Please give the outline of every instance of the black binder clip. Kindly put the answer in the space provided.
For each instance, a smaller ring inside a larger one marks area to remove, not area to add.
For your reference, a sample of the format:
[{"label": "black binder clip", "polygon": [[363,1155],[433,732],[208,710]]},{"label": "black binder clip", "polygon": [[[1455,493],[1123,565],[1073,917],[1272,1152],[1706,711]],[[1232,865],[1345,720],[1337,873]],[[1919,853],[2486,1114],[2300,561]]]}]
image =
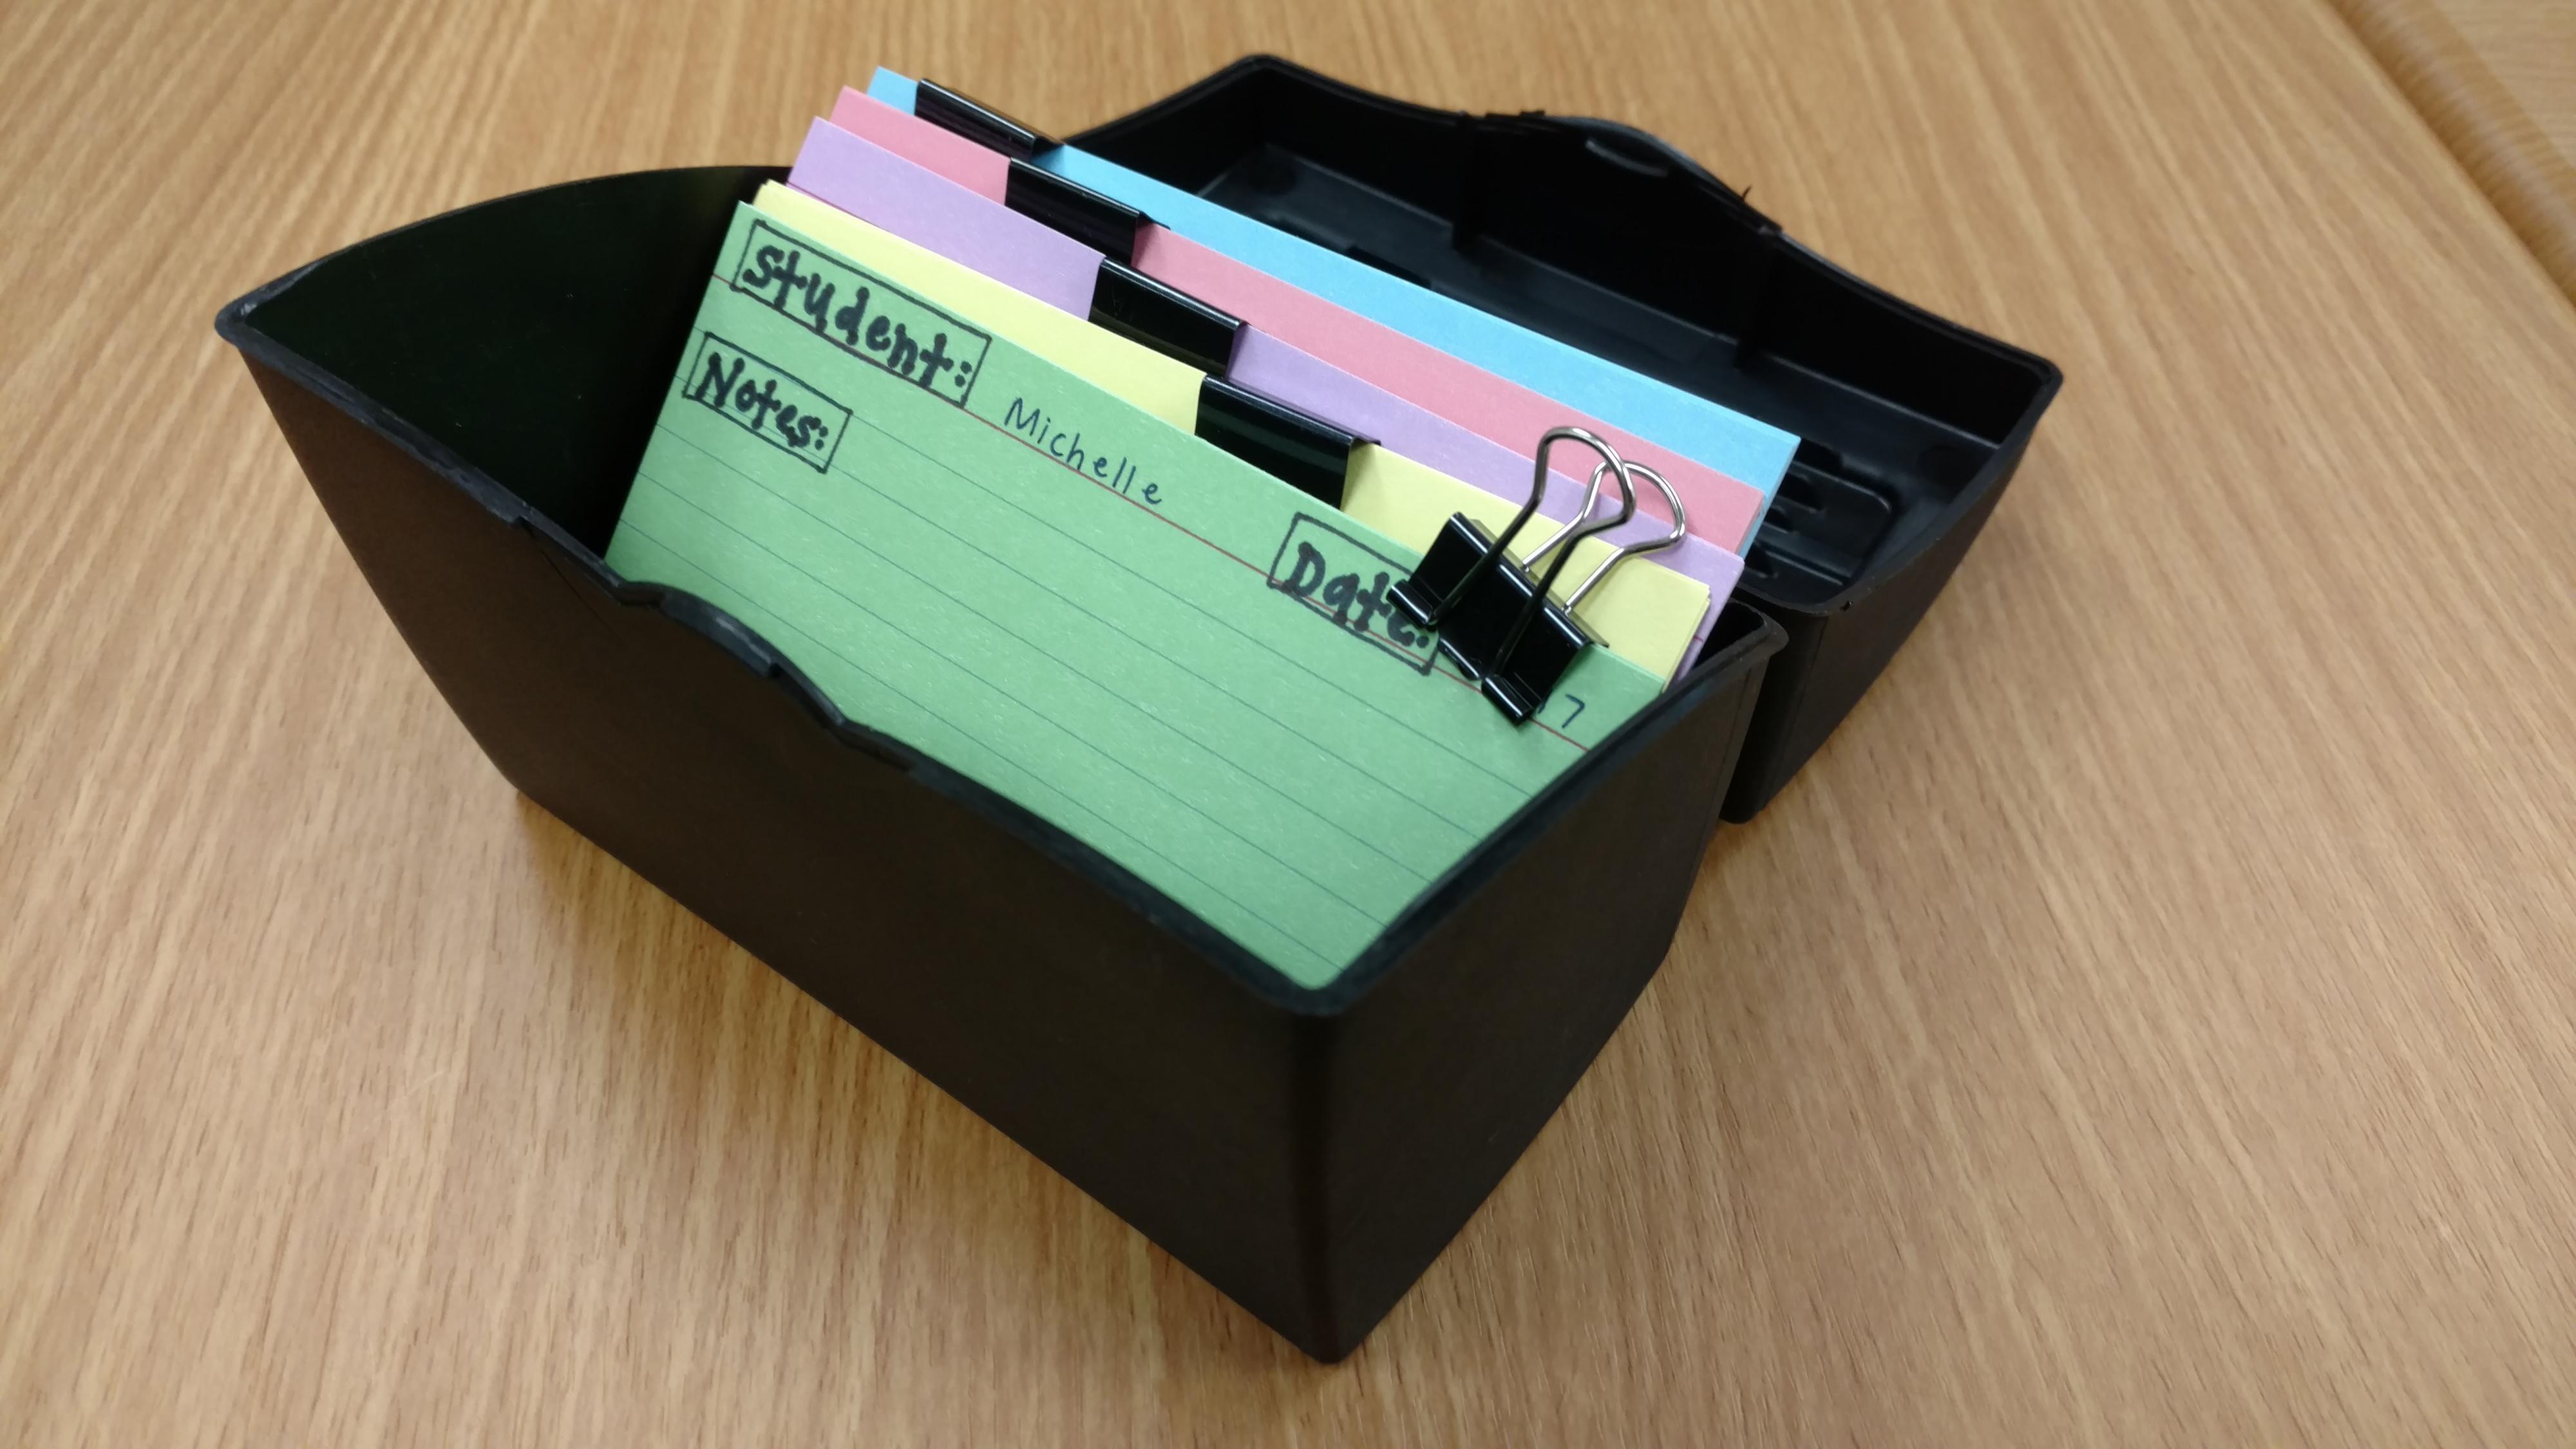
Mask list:
[{"label": "black binder clip", "polygon": [[1057,142],[1032,128],[937,83],[926,80],[918,82],[913,111],[917,117],[1015,159],[1025,161],[1042,149],[1051,149]]},{"label": "black binder clip", "polygon": [[1098,269],[1090,316],[1092,323],[1212,375],[1229,372],[1242,321],[1114,259],[1104,259]]},{"label": "black binder clip", "polygon": [[1132,264],[1138,229],[1149,219],[1143,212],[1094,190],[1015,158],[1008,165],[1004,199],[1005,206],[1067,235],[1120,264]]},{"label": "black binder clip", "polygon": [[1322,419],[1213,375],[1202,380],[1196,436],[1288,483],[1314,499],[1338,510],[1343,504],[1352,452],[1364,439]]},{"label": "black binder clip", "polygon": [[[1583,428],[1561,427],[1547,431],[1538,448],[1530,497],[1498,538],[1464,515],[1452,515],[1410,578],[1390,591],[1398,607],[1418,626],[1438,631],[1438,647],[1514,724],[1524,722],[1539,710],[1582,649],[1595,642],[1571,611],[1623,558],[1677,544],[1687,527],[1678,496],[1654,470],[1623,462],[1605,441]],[[1565,528],[1517,564],[1508,557],[1508,546],[1538,509],[1548,480],[1550,450],[1560,440],[1576,441],[1597,451],[1604,461],[1594,469],[1583,509]],[[1634,474],[1654,480],[1673,508],[1674,527],[1669,537],[1616,550],[1561,605],[1550,594],[1580,540],[1622,526],[1636,513]],[[1607,518],[1591,519],[1605,475],[1617,478],[1622,507]],[[1534,578],[1530,572],[1551,552],[1544,574]]]}]

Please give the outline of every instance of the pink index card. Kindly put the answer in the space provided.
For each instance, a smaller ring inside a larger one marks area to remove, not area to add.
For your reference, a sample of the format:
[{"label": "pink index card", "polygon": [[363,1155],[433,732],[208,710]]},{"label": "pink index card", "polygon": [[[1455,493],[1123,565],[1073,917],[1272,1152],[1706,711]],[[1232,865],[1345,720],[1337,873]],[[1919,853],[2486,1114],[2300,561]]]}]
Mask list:
[{"label": "pink index card", "polygon": [[[1549,427],[1583,426],[1606,440],[1624,458],[1652,466],[1672,483],[1686,505],[1690,533],[1737,554],[1763,516],[1764,496],[1753,486],[1607,424],[1156,224],[1139,228],[1134,267],[1307,352],[1527,457]],[[856,90],[844,88],[831,123],[998,202],[1006,182],[1008,161],[997,153]],[[1639,505],[1658,519],[1669,515],[1657,496]],[[1525,481],[1509,496],[1525,496]]]},{"label": "pink index card", "polygon": [[974,141],[869,97],[861,90],[844,87],[829,117],[832,124],[931,170],[997,203],[1005,201],[1010,159]]},{"label": "pink index card", "polygon": [[[1686,505],[1690,531],[1732,552],[1740,548],[1760,519],[1764,501],[1758,489],[1551,400],[1156,225],[1140,229],[1135,266],[1142,272],[1258,325],[1266,332],[1367,379],[1526,457],[1552,426],[1582,426],[1603,438],[1625,459],[1653,467],[1672,483]],[[1640,509],[1666,518],[1664,503],[1640,499]]]}]

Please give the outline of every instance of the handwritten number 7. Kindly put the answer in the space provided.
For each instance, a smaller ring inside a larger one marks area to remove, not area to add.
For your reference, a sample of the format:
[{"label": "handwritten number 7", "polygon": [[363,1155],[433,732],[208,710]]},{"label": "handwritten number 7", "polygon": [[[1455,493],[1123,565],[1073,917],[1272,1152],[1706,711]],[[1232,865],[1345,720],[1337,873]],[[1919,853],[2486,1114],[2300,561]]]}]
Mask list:
[{"label": "handwritten number 7", "polygon": [[1574,708],[1562,722],[1562,726],[1570,728],[1585,707],[1585,702],[1579,697],[1568,694],[1566,698],[1572,702]]}]

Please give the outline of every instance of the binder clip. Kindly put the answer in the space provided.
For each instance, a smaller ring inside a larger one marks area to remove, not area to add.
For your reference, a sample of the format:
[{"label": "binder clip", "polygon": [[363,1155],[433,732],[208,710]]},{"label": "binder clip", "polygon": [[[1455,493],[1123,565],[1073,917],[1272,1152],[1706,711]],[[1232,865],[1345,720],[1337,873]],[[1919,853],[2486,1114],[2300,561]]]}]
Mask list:
[{"label": "binder clip", "polygon": [[914,106],[916,117],[978,143],[1009,158],[1024,161],[1057,143],[1046,135],[960,93],[926,79],[918,82]]},{"label": "binder clip", "polygon": [[1060,177],[1016,157],[1008,163],[1003,205],[1069,236],[1119,265],[1132,264],[1138,229],[1150,219],[1143,212],[1078,183]]},{"label": "binder clip", "polygon": [[1210,376],[1202,381],[1196,436],[1286,482],[1308,496],[1337,510],[1343,504],[1352,451],[1365,440],[1332,423],[1218,377]]},{"label": "binder clip", "polygon": [[[1452,515],[1410,578],[1390,591],[1397,605],[1417,626],[1438,631],[1438,648],[1516,725],[1540,710],[1567,669],[1593,640],[1572,611],[1625,558],[1677,545],[1688,526],[1676,491],[1654,470],[1622,461],[1605,441],[1583,428],[1563,427],[1547,431],[1538,448],[1530,497],[1497,538],[1464,514]],[[1582,512],[1520,563],[1510,560],[1508,546],[1535,513],[1546,488],[1551,448],[1566,439],[1598,451],[1603,461],[1593,471]],[[1635,514],[1635,478],[1641,475],[1657,485],[1673,511],[1673,528],[1666,536],[1615,550],[1561,604],[1551,596],[1554,586],[1581,539],[1623,526]],[[1592,519],[1605,476],[1618,480],[1622,506],[1608,518]],[[1532,576],[1544,558],[1545,573]]]},{"label": "binder clip", "polygon": [[1221,375],[1229,371],[1242,325],[1241,320],[1112,258],[1105,257],[1098,269],[1089,321],[1209,374]]}]

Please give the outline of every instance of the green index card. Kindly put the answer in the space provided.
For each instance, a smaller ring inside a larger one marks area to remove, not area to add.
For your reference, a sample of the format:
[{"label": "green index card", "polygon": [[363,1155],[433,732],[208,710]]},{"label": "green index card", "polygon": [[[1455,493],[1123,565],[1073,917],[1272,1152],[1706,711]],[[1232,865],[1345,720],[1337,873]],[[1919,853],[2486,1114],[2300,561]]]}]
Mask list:
[{"label": "green index card", "polygon": [[1585,649],[1538,718],[1515,728],[1393,611],[1388,593],[1418,556],[1241,461],[864,270],[746,206],[740,207],[607,557],[625,577],[680,587],[726,609],[779,646],[848,715],[940,759],[1083,840],[1302,985],[1327,984],[1408,904],[1537,791],[1659,692],[1658,680],[1605,649]]}]

